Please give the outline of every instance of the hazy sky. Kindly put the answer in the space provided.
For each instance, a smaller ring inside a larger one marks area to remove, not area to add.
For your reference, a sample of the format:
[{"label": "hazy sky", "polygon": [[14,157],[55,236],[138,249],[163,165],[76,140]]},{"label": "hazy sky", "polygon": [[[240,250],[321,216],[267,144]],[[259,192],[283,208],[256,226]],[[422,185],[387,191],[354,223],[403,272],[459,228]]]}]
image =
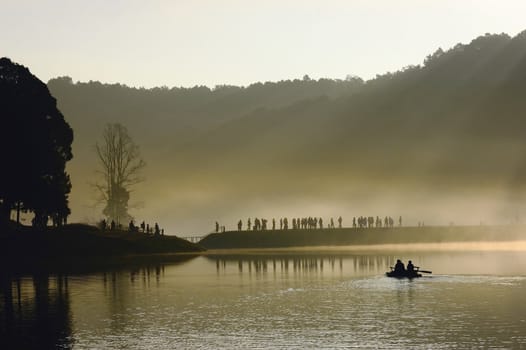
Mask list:
[{"label": "hazy sky", "polygon": [[465,43],[486,32],[515,34],[526,29],[526,1],[484,0],[207,0],[0,0],[0,54],[29,67],[44,82],[55,76],[69,75],[76,81],[98,80],[105,82],[119,82],[134,86],[182,86],[228,84],[245,85],[253,82],[300,78],[306,73],[313,77],[343,78],[349,73],[368,79],[379,73],[395,70],[407,65],[421,63],[424,57],[439,47],[449,48],[459,42]]}]

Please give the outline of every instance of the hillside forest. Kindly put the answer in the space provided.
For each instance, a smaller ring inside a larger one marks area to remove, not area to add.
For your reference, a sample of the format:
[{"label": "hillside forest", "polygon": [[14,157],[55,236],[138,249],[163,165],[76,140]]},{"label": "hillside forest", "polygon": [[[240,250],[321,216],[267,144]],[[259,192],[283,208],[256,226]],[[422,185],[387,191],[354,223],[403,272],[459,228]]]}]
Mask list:
[{"label": "hillside forest", "polygon": [[48,86],[61,111],[75,132],[73,145],[74,159],[67,164],[72,184],[70,199],[73,221],[94,222],[101,219],[101,207],[96,207],[92,184],[97,175],[94,147],[107,123],[122,123],[138,145],[147,164],[144,170],[145,181],[136,186],[131,196],[132,214],[138,220],[156,221],[167,227],[167,234],[188,235],[210,232],[216,220],[233,229],[238,220],[251,217],[316,216],[344,218],[344,225],[358,215],[403,216],[408,225],[423,221],[430,224],[509,222],[519,220],[523,209],[526,172],[526,31],[514,37],[503,34],[487,34],[445,50],[440,48],[425,58],[422,64],[379,75],[368,82],[350,74],[346,79],[312,79],[307,75],[297,80],[257,83],[247,86],[137,88],[95,81],[76,82],[68,76],[49,80]]}]

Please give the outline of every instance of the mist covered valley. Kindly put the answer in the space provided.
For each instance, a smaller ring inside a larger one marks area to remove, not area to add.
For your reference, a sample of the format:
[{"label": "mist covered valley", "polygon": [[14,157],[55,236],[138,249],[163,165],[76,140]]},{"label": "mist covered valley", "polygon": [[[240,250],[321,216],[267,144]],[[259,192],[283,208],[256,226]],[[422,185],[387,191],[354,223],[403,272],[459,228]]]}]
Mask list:
[{"label": "mist covered valley", "polygon": [[96,199],[91,185],[96,179],[97,160],[94,148],[106,124],[118,122],[127,127],[147,164],[144,170],[145,181],[132,188],[129,211],[136,221],[159,222],[168,234],[187,235],[211,232],[216,221],[232,230],[241,218],[244,222],[249,218],[322,217],[326,220],[343,216],[343,226],[350,226],[353,217],[362,215],[403,217],[405,225],[493,224],[520,222],[524,211],[524,178],[526,174],[526,140],[524,136],[526,101],[521,92],[526,88],[526,31],[514,37],[505,34],[480,36],[469,43],[431,53],[421,65],[405,67],[367,81],[355,76],[344,79],[311,79],[307,76],[291,81],[256,83],[245,87],[231,86],[144,89],[97,82],[74,82],[72,78],[62,77],[50,80],[47,85],[75,133],[73,148],[74,158],[68,165],[73,187],[70,197],[71,221],[94,223],[102,219],[102,208],[95,206]]}]

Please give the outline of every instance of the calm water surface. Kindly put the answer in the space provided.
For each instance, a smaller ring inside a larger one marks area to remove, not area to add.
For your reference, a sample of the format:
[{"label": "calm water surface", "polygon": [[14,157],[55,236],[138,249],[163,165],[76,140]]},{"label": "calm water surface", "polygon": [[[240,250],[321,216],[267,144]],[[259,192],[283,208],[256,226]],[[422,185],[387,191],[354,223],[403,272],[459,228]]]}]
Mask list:
[{"label": "calm water surface", "polygon": [[[0,315],[0,348],[153,349],[202,349],[234,348],[245,349],[394,348],[398,349],[425,348],[526,348],[526,250],[443,250],[401,251],[317,251],[241,252],[193,257],[178,263],[170,263],[97,273],[60,275],[47,273],[19,276],[2,276]],[[383,275],[398,257],[434,271],[432,275],[413,280],[390,279]]]}]

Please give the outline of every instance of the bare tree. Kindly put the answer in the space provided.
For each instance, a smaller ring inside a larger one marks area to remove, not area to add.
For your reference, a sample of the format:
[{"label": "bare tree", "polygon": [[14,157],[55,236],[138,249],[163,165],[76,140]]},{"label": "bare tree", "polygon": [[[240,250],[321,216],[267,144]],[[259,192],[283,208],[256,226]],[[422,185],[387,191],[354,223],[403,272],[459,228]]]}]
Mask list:
[{"label": "bare tree", "polygon": [[99,162],[99,172],[103,178],[103,182],[95,185],[100,195],[100,200],[106,204],[103,213],[109,220],[113,220],[117,224],[128,221],[132,218],[128,213],[128,203],[130,196],[130,190],[132,186],[144,180],[140,173],[146,164],[140,156],[139,148],[129,135],[126,127],[118,123],[107,124],[103,132],[103,140],[102,144],[96,144],[95,147]]}]

